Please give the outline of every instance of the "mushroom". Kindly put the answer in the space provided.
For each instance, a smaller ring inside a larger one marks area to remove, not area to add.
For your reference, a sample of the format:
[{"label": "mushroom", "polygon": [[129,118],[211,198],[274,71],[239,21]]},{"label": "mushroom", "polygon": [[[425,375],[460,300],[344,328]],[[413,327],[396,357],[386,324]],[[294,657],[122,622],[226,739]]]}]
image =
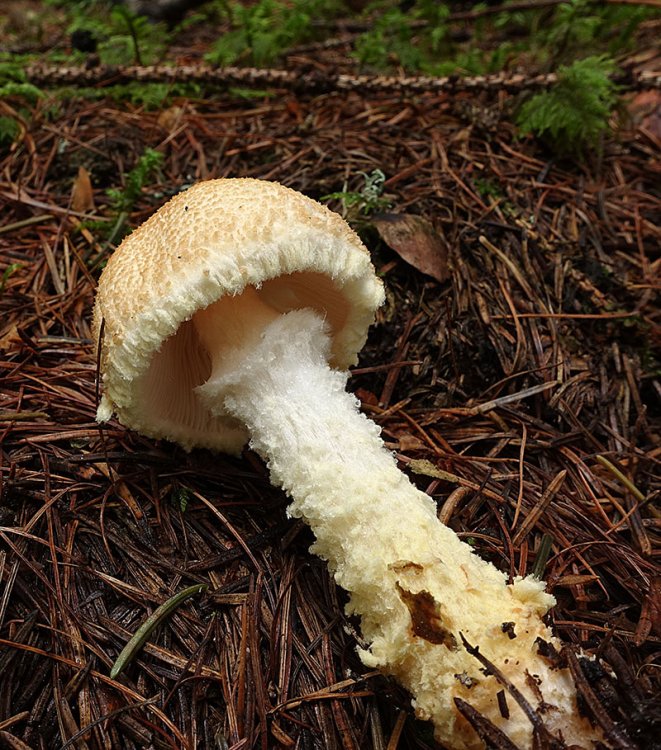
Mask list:
[{"label": "mushroom", "polygon": [[95,306],[94,328],[99,340],[102,390],[98,419],[105,422],[115,413],[122,423],[146,435],[175,441],[188,450],[198,446],[237,454],[247,442],[267,462],[272,482],[291,496],[290,515],[304,519],[317,537],[312,550],[326,561],[337,583],[349,593],[348,613],[359,617],[366,648],[359,650],[363,663],[393,676],[411,692],[417,716],[433,721],[436,738],[449,748],[479,748],[483,743],[464,715],[473,708],[522,748],[531,748],[540,729],[539,713],[553,736],[585,748],[601,736],[578,711],[572,676],[540,651],[539,642],[550,644],[544,654],[560,645],[541,618],[555,602],[535,577],[518,578],[511,583],[438,520],[434,501],[411,484],[381,440],[379,427],[360,413],[358,400],[345,390],[348,373],[384,294],[365,247],[342,219],[322,205],[279,184],[251,179],[220,179],[200,183],[174,197],[121,244],[101,274]]}]

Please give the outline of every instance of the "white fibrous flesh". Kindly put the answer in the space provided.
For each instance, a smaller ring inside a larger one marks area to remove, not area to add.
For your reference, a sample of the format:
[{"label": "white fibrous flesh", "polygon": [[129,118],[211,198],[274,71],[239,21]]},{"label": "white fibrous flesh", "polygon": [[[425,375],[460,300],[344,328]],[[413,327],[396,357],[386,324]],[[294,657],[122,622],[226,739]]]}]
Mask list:
[{"label": "white fibrous flesh", "polygon": [[480,748],[484,745],[456,708],[455,697],[467,702],[523,748],[532,748],[533,724],[505,687],[465,648],[464,641],[476,648],[512,682],[555,735],[588,749],[597,735],[578,713],[573,682],[567,669],[556,669],[539,653],[537,639],[560,646],[541,619],[554,601],[538,580],[530,577],[508,583],[503,573],[477,556],[452,530],[438,522],[434,501],[411,484],[381,440],[379,427],[360,413],[358,400],[345,390],[347,373],[331,370],[326,363],[330,344],[321,317],[306,309],[276,317],[250,346],[230,357],[232,369],[216,365],[211,379],[198,390],[207,405],[239,418],[249,429],[252,448],[267,462],[273,483],[283,488],[291,498],[290,515],[303,518],[317,537],[312,550],[326,561],[337,583],[351,594],[347,612],[359,616],[362,634],[369,647],[360,653],[364,663],[394,677],[410,691],[418,717],[433,720],[436,737],[449,748]]}]

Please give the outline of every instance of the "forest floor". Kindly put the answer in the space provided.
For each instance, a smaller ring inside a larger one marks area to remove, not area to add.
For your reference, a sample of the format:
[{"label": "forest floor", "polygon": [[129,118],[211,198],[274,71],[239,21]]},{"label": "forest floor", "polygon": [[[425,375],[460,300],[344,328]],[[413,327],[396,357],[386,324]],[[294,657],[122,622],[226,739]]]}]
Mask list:
[{"label": "forest floor", "polygon": [[[437,501],[441,519],[510,577],[539,571],[557,602],[548,620],[563,641],[596,657],[578,681],[593,719],[610,728],[612,747],[661,748],[661,578],[659,308],[659,130],[654,91],[623,91],[630,113],[597,152],[583,159],[559,160],[543,143],[519,136],[511,120],[512,94],[491,89],[468,92],[309,91],[272,87],[256,95],[216,85],[151,108],[102,95],[91,97],[53,91],[34,101],[6,96],[0,114],[16,116],[21,131],[0,157],[0,747],[19,748],[435,748],[430,727],[414,719],[407,697],[397,685],[363,667],[356,653],[359,626],[342,612],[346,595],[334,586],[323,563],[308,552],[312,534],[286,515],[287,498],[269,484],[267,469],[253,453],[236,459],[144,438],[115,422],[96,424],[97,364],[90,324],[96,278],[122,232],[140,224],[172,195],[199,180],[228,176],[273,179],[319,200],[332,193],[365,191],[365,175],[385,175],[377,213],[348,213],[369,248],[388,295],[349,383],[413,482]],[[108,677],[113,662],[148,614],[181,589],[200,582],[210,588],[178,607],[118,679]],[[161,155],[124,205],[108,189],[127,191],[126,176],[151,149]],[[332,62],[313,50],[289,57],[288,70],[330,69]],[[205,42],[203,35],[180,40],[180,59],[191,62]],[[324,201],[342,212],[342,198]]]}]

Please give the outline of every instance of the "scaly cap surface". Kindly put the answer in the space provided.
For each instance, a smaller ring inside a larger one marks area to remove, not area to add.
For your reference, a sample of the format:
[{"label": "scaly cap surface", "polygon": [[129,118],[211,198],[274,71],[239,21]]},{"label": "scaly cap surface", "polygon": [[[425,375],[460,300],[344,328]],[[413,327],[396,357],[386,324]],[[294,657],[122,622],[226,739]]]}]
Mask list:
[{"label": "scaly cap surface", "polygon": [[263,300],[281,312],[308,306],[323,312],[333,332],[331,365],[344,369],[354,362],[383,296],[382,284],[376,277],[366,248],[342,218],[314,200],[277,183],[241,178],[204,181],[175,196],[122,242],[109,261],[100,278],[92,327],[99,345],[103,394],[96,418],[103,422],[115,413],[124,424],[147,435],[176,441],[188,449],[198,446],[237,453],[246,441],[245,429],[229,417],[213,417],[205,411],[192,389],[204,382],[210,373],[209,356],[199,345],[191,317],[222,297],[239,295],[248,286],[255,286]]}]

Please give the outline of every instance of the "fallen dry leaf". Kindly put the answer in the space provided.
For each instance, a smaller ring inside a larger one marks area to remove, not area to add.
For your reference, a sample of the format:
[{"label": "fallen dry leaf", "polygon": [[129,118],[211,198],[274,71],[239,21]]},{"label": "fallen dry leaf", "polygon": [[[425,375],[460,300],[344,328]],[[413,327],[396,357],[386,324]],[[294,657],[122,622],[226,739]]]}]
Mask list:
[{"label": "fallen dry leaf", "polygon": [[447,260],[448,254],[445,241],[428,220],[416,215],[387,213],[378,216],[372,221],[383,241],[405,261],[421,272],[441,282],[447,279],[449,275]]},{"label": "fallen dry leaf", "polygon": [[184,113],[184,109],[180,106],[174,105],[160,112],[157,121],[158,125],[168,131],[173,131],[178,125]]},{"label": "fallen dry leaf", "polygon": [[406,434],[402,434],[399,438],[399,450],[406,453],[407,452],[417,450],[423,450],[428,447],[423,441],[414,435]]},{"label": "fallen dry leaf", "polygon": [[74,181],[72,192],[71,206],[73,211],[80,213],[84,213],[94,210],[94,202],[92,185],[89,172],[84,167],[80,166],[78,172],[76,179]]},{"label": "fallen dry leaf", "polygon": [[21,344],[21,340],[16,323],[13,323],[0,334],[0,351],[8,351],[14,349]]}]

